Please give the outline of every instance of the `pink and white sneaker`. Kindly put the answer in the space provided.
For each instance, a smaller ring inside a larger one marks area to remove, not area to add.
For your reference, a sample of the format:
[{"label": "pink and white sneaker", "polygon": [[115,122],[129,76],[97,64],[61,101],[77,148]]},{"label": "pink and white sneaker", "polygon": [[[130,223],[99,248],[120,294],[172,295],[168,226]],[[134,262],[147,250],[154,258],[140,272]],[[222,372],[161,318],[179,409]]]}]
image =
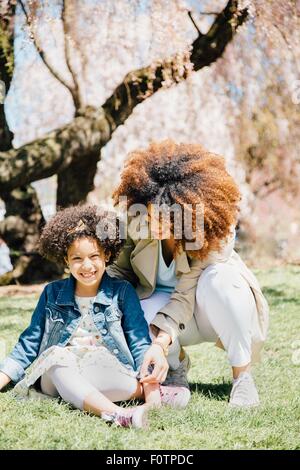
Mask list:
[{"label": "pink and white sneaker", "polygon": [[175,408],[185,408],[189,402],[191,394],[189,389],[185,387],[179,386],[168,386],[160,385],[160,389],[161,403],[165,405],[168,405]]},{"label": "pink and white sneaker", "polygon": [[101,415],[102,419],[111,424],[115,424],[118,426],[128,428],[133,428],[148,429],[148,422],[147,417],[148,411],[148,407],[144,406],[138,406],[134,408],[128,409],[128,411],[111,413],[109,412],[103,412]]}]

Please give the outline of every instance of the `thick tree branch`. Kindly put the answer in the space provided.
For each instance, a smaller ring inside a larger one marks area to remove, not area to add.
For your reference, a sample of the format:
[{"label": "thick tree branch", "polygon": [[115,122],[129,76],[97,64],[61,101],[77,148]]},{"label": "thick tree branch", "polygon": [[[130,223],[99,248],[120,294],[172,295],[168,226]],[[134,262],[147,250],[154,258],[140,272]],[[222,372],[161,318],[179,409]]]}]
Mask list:
[{"label": "thick tree branch", "polygon": [[12,149],[7,152],[0,152],[0,194],[31,182],[51,176],[66,168],[73,162],[78,161],[90,151],[92,152],[96,151],[100,152],[101,147],[106,144],[110,137],[110,129],[102,108],[97,110],[90,107],[86,107],[84,115],[74,118],[71,123],[57,130],[50,132],[46,137],[36,140],[17,149]]},{"label": "thick tree branch", "polygon": [[198,71],[202,68],[211,64],[221,57],[226,47],[233,37],[239,26],[246,21],[248,14],[246,9],[239,11],[238,6],[238,1],[234,0],[229,0],[224,10],[219,13],[207,34],[199,34],[192,46],[190,61],[186,61],[186,57],[174,57],[167,61],[163,61],[155,68],[149,67],[129,73],[108,99],[103,107],[111,124],[112,132],[120,125],[124,123],[133,110],[136,105],[140,103],[153,94],[162,87],[166,88],[186,79],[189,73],[189,67],[191,62],[194,71]]}]

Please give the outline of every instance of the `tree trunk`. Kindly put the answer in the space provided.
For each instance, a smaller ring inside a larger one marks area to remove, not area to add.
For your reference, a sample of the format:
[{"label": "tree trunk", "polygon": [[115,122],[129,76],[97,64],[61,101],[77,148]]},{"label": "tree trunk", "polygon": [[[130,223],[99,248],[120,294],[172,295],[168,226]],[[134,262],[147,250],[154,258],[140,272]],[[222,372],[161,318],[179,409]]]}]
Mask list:
[{"label": "tree trunk", "polygon": [[99,151],[95,152],[91,152],[79,161],[73,163],[66,169],[58,173],[57,184],[57,208],[71,206],[86,201],[87,194],[94,189],[94,179],[97,169],[97,164],[99,160]]},{"label": "tree trunk", "polygon": [[36,193],[33,187],[29,185],[25,187],[16,189],[10,193],[2,195],[4,201],[6,206],[6,217],[0,224],[0,235],[10,247],[12,261],[14,268],[10,273],[5,274],[0,277],[0,285],[12,283],[32,283],[42,281],[46,279],[53,279],[62,274],[62,269],[58,269],[53,263],[45,262],[38,253],[38,243],[41,226],[45,223]]}]

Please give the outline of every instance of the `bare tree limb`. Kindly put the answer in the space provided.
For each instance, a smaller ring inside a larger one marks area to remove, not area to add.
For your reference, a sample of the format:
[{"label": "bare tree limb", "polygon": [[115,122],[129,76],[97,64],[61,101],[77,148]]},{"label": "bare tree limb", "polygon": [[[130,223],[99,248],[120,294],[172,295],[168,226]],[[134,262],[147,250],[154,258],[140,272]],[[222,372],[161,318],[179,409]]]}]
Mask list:
[{"label": "bare tree limb", "polygon": [[188,15],[190,18],[194,26],[197,31],[199,36],[202,36],[203,35],[200,30],[194,19],[191,11],[188,11]]},{"label": "bare tree limb", "polygon": [[223,11],[218,14],[214,22],[207,33],[207,34],[197,37],[192,46],[191,61],[194,66],[194,70],[196,71],[216,61],[220,57],[221,57],[227,45],[232,39],[238,27],[244,23],[248,16],[248,9],[239,10],[237,0],[229,0]]},{"label": "bare tree limb", "polygon": [[[200,34],[193,43],[189,63],[186,62],[184,56],[181,64],[178,63],[178,57],[163,61],[154,70],[152,66],[127,74],[122,83],[116,88],[114,92],[107,100],[103,106],[108,119],[111,123],[112,131],[125,122],[135,106],[153,94],[160,88],[170,86],[186,79],[189,73],[189,66],[191,61],[195,72],[209,65],[222,56],[226,47],[232,39],[239,26],[245,22],[248,16],[247,9],[238,10],[238,0],[229,0],[224,10],[219,13],[207,34]],[[178,67],[184,72],[178,74]],[[166,85],[165,76],[168,75],[168,82]]]},{"label": "bare tree limb", "polygon": [[17,0],[26,18],[27,24],[30,30],[32,40],[37,52],[38,52],[39,56],[53,77],[61,83],[71,94],[75,108],[76,110],[78,106],[77,101],[76,89],[69,84],[61,75],[58,71],[55,70],[48,60],[45,53],[42,48],[35,33],[30,16],[27,12],[24,4],[22,0]]},{"label": "bare tree limb", "polygon": [[73,90],[72,94],[75,107],[77,111],[83,104],[81,97],[80,89],[78,80],[75,72],[72,66],[71,59],[70,47],[69,42],[69,26],[67,20],[67,11],[70,6],[68,0],[63,0],[62,5],[62,19],[64,35],[64,47],[66,63],[69,71],[72,77],[74,85],[72,89]]},{"label": "bare tree limb", "polygon": [[199,14],[202,15],[217,16],[221,13],[220,12],[214,11],[200,11]]}]

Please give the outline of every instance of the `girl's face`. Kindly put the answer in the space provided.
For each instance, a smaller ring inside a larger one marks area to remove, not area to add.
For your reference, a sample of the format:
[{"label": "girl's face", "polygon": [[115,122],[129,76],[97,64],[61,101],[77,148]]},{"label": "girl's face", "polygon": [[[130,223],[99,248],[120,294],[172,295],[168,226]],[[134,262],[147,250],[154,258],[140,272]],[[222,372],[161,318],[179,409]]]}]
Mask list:
[{"label": "girl's face", "polygon": [[92,238],[80,238],[75,240],[69,248],[67,254],[67,260],[69,267],[71,273],[77,281],[82,290],[92,291],[94,288],[96,293],[106,267],[106,263],[104,251],[98,244],[96,240]]}]

